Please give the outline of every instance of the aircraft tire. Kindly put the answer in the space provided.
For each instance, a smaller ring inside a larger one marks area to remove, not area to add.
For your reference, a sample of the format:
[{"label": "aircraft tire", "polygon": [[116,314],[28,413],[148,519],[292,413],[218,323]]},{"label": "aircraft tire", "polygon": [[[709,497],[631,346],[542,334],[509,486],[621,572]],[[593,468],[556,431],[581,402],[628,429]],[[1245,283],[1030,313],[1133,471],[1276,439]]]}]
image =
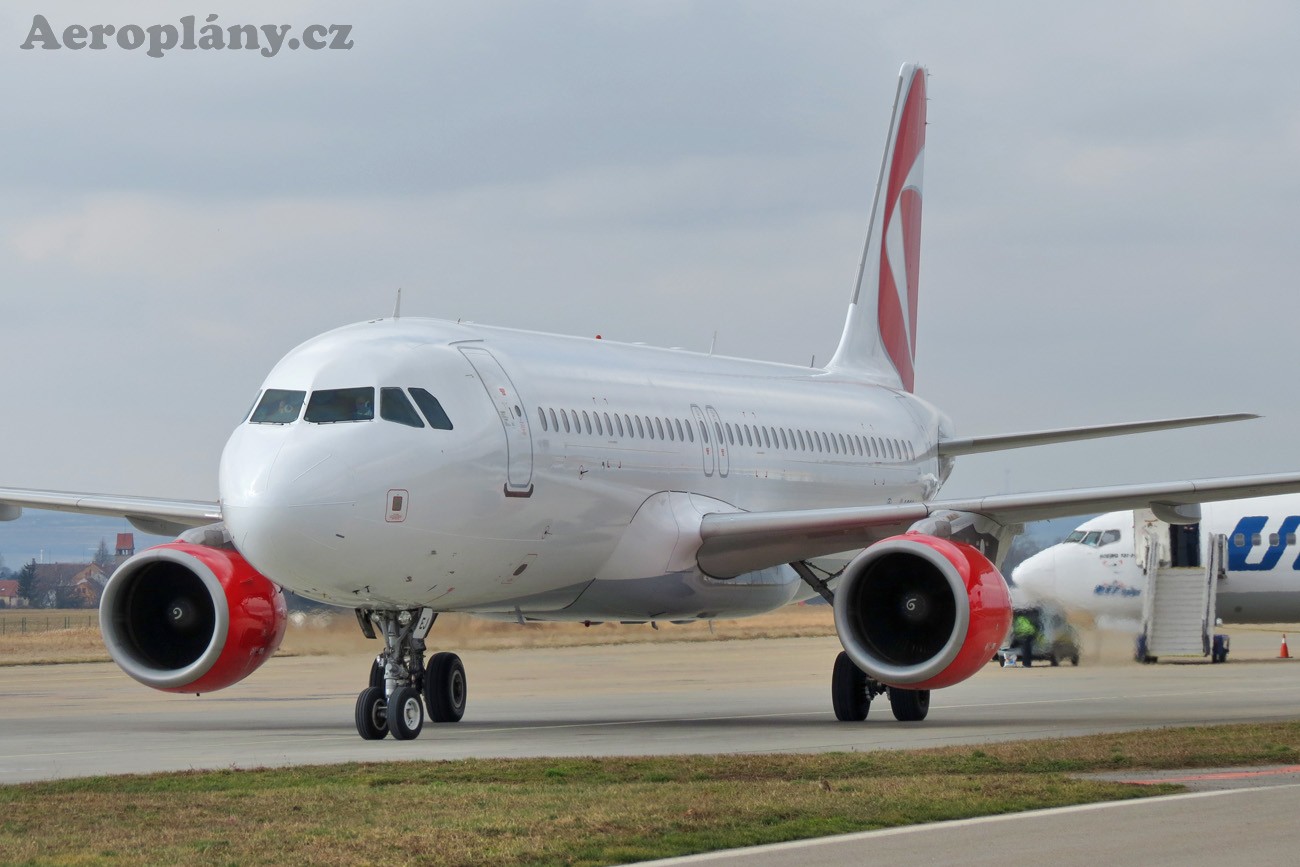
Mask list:
[{"label": "aircraft tire", "polygon": [[832,678],[832,702],[836,718],[841,721],[854,722],[866,720],[869,712],[871,699],[866,676],[848,656],[846,652],[841,651],[836,658]]},{"label": "aircraft tire", "polygon": [[359,694],[356,704],[355,713],[356,728],[362,738],[368,740],[382,740],[388,733],[385,696],[382,688],[368,687]]},{"label": "aircraft tire", "polygon": [[385,668],[381,657],[377,657],[372,663],[369,675],[369,687],[385,688]]},{"label": "aircraft tire", "polygon": [[424,710],[419,692],[414,687],[404,686],[395,690],[388,705],[388,728],[396,740],[412,740],[418,737],[424,722]]},{"label": "aircraft tire", "polygon": [[463,663],[455,653],[439,652],[432,657],[425,673],[424,696],[430,719],[436,723],[456,723],[463,718],[467,701],[467,679]]},{"label": "aircraft tire", "polygon": [[930,690],[907,690],[890,687],[889,694],[891,709],[896,720],[907,722],[918,722],[924,720],[928,714],[930,699]]}]

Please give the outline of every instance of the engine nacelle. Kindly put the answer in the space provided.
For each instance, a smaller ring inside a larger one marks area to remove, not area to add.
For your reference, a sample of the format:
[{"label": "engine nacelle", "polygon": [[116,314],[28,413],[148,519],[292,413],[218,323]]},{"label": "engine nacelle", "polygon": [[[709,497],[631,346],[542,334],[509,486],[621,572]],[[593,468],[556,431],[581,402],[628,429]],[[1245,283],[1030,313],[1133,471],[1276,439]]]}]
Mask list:
[{"label": "engine nacelle", "polygon": [[276,651],[284,635],[287,623],[285,599],[277,586],[250,566],[237,551],[176,541],[148,549],[125,561],[105,586],[100,609],[100,623],[104,641],[112,658],[129,676],[157,690],[200,694],[230,686],[252,673]]},{"label": "engine nacelle", "polygon": [[992,658],[1006,636],[1011,621],[1011,603],[1007,585],[995,566],[974,547],[918,533],[888,538],[867,548],[850,563],[835,590],[835,625],[845,651],[860,669],[883,684],[916,689],[947,687],[971,676]]}]

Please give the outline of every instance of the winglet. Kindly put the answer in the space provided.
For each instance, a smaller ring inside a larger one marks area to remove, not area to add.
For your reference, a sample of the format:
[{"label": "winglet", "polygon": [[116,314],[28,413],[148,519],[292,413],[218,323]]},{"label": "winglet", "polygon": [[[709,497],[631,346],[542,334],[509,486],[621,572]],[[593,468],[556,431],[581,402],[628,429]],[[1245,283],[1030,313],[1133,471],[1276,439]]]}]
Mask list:
[{"label": "winglet", "polygon": [[827,369],[868,375],[911,392],[914,384],[923,170],[926,124],[926,68],[910,63],[902,67],[870,221],[868,235],[841,340]]}]

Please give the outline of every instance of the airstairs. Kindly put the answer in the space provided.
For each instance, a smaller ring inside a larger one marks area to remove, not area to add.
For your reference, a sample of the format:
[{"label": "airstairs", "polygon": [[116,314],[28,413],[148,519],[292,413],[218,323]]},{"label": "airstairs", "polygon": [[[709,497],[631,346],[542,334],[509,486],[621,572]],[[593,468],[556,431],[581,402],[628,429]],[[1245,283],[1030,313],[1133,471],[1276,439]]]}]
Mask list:
[{"label": "airstairs", "polygon": [[[1147,585],[1143,605],[1142,630],[1138,640],[1137,659],[1142,662],[1155,662],[1159,659],[1212,657],[1216,663],[1226,656],[1226,648],[1216,647],[1213,634],[1216,617],[1216,584],[1223,573],[1226,550],[1226,537],[1219,535],[1210,539],[1205,565],[1180,562],[1176,545],[1169,544],[1169,526],[1160,522],[1148,529],[1143,540],[1139,541],[1139,554],[1143,554]],[[1199,560],[1199,545],[1194,544],[1192,558],[1185,555],[1180,559]]]}]

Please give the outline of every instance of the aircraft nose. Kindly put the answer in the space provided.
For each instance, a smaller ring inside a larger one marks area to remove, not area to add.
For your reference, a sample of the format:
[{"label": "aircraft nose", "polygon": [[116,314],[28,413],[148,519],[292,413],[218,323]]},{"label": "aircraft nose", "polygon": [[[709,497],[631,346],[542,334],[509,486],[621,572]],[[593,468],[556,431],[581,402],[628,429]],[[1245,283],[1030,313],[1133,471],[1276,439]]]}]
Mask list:
[{"label": "aircraft nose", "polygon": [[272,580],[283,581],[327,570],[338,558],[338,547],[352,534],[356,493],[353,470],[347,461],[329,449],[294,441],[290,436],[272,437],[289,433],[280,429],[233,436],[222,456],[220,477],[223,517],[235,545],[252,565]]},{"label": "aircraft nose", "polygon": [[1040,599],[1054,595],[1056,584],[1056,558],[1058,553],[1054,545],[1031,556],[1013,570],[1012,579],[1015,585],[1027,596]]}]

